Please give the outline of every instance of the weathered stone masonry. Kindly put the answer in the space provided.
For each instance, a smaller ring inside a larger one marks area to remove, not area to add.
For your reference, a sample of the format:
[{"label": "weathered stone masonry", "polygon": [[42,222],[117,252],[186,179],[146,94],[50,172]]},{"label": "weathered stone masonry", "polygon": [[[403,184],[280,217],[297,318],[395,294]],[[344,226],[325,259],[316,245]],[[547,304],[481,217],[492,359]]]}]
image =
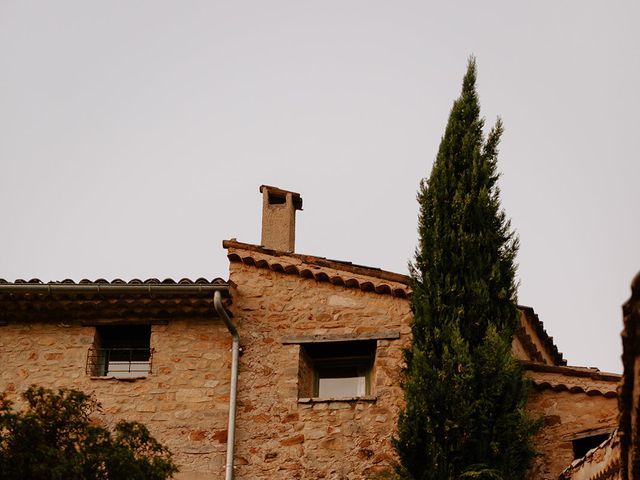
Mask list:
[{"label": "weathered stone masonry", "polygon": [[[4,295],[2,299],[2,318],[5,325],[0,327],[0,389],[8,391],[13,399],[20,403],[18,395],[33,383],[51,388],[69,387],[95,394],[104,407],[100,419],[110,426],[120,419],[140,421],[149,426],[151,432],[174,452],[182,471],[181,478],[219,478],[223,474],[229,391],[230,336],[221,320],[214,317],[213,309],[207,306],[210,300],[173,298],[165,299],[133,298],[122,299],[84,298],[45,300],[43,296],[26,301],[27,305],[38,306],[21,312],[19,305],[14,312],[11,306],[20,303]],[[151,321],[152,373],[145,377],[121,381],[112,377],[93,377],[85,371],[89,347],[94,343],[96,327],[88,324],[139,323]],[[95,312],[87,317],[87,311]],[[29,319],[20,321],[21,316]]]},{"label": "weathered stone masonry", "polygon": [[[405,299],[320,282],[266,269],[257,269],[235,261],[231,267],[231,281],[238,286],[233,292],[234,302],[231,308],[245,345],[241,361],[237,446],[238,478],[365,478],[368,473],[386,467],[391,455],[391,441],[402,396],[399,386],[402,348],[408,342],[410,311]],[[388,330],[398,331],[398,340],[378,340],[370,399],[337,401],[299,400],[298,373],[300,345],[283,343],[283,337],[300,335],[357,336]]]}]

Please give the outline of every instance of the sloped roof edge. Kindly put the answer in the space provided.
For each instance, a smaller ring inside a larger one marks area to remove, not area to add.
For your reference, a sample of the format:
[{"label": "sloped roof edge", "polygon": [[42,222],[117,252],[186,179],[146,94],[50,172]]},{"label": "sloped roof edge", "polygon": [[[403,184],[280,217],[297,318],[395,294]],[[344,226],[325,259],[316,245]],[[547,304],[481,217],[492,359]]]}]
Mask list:
[{"label": "sloped roof edge", "polygon": [[549,336],[544,327],[543,323],[539,318],[532,307],[518,305],[518,307],[525,315],[529,323],[536,332],[539,338],[553,359],[556,366],[567,366],[567,360],[563,358],[563,355],[553,341],[553,337]]},{"label": "sloped roof edge", "polygon": [[564,391],[574,394],[585,394],[589,396],[595,396],[600,395],[606,398],[617,398],[617,389],[622,375],[612,373],[604,372],[594,368],[589,368],[569,366],[562,366],[541,364],[533,362],[520,361],[526,371],[544,373],[550,373],[559,374],[566,377],[589,379],[598,382],[610,383],[610,387],[596,386],[588,386],[571,384],[571,382],[555,381],[551,381],[545,378],[531,378],[535,387],[541,390],[552,390],[556,392],[560,392]]},{"label": "sloped roof edge", "polygon": [[[383,270],[378,268],[359,265],[348,262],[328,259],[324,257],[293,253],[269,249],[256,245],[239,242],[233,239],[223,241],[223,248],[230,250],[239,250],[246,251],[248,255],[242,255],[233,251],[228,252],[228,257],[231,262],[239,262],[260,268],[266,268],[286,274],[298,275],[304,278],[313,278],[317,281],[330,283],[349,288],[358,288],[363,291],[369,291],[381,294],[387,294],[402,298],[407,298],[411,292],[409,285],[410,281],[409,276]],[[331,275],[322,269],[328,269],[344,273],[345,274]],[[368,281],[361,277],[367,277],[375,281]],[[264,256],[274,258],[268,261]],[[311,268],[304,268],[307,264]]]},{"label": "sloped roof edge", "polygon": [[532,362],[522,361],[520,362],[526,370],[547,373],[556,373],[568,376],[576,377],[589,378],[593,380],[604,381],[619,382],[623,375],[607,372],[603,372],[596,368],[556,365],[549,365]]}]

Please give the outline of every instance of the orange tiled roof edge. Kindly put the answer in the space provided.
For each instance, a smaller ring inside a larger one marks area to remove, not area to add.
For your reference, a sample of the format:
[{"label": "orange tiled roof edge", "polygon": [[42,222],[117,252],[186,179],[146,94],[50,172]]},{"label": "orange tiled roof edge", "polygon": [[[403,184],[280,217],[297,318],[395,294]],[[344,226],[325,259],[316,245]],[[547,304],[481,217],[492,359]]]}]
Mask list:
[{"label": "orange tiled roof edge", "polygon": [[195,280],[184,278],[176,280],[169,278],[162,280],[155,278],[151,278],[142,280],[136,278],[126,281],[118,278],[110,281],[102,278],[96,280],[82,279],[77,282],[71,279],[66,279],[58,281],[51,281],[45,282],[37,278],[29,279],[17,279],[12,282],[0,278],[0,286],[12,284],[19,285],[89,285],[93,284],[124,285],[143,285],[147,284],[156,285],[199,285],[203,284],[210,285],[225,285],[228,283],[220,277],[210,280],[201,277]]},{"label": "orange tiled roof edge", "polygon": [[408,298],[411,293],[409,276],[387,271],[377,268],[358,265],[348,262],[333,260],[322,257],[295,253],[291,253],[269,249],[256,245],[243,243],[233,240],[223,240],[223,247],[229,251],[227,256],[231,262],[240,262],[246,265],[269,269],[278,272],[295,275],[305,278],[312,278],[320,282],[328,282],[338,286],[350,288],[358,288],[363,291],[390,295],[402,298]]},{"label": "orange tiled roof edge", "polygon": [[563,355],[553,341],[553,337],[549,336],[544,327],[543,323],[539,318],[532,307],[518,305],[518,308],[523,311],[529,323],[534,329],[550,355],[553,359],[556,366],[566,366],[567,362],[563,357]]},{"label": "orange tiled roof edge", "polygon": [[[590,396],[601,395],[607,398],[613,398],[617,397],[617,388],[622,376],[618,374],[603,372],[595,368],[589,368],[569,366],[549,365],[541,364],[533,362],[520,361],[526,371],[543,374],[558,374],[568,378],[566,381],[562,381],[545,378],[544,375],[536,378],[534,374],[532,380],[537,389],[544,390],[550,389],[556,392],[566,391],[569,393],[581,393]],[[591,381],[600,383],[600,385],[587,385]],[[581,385],[579,384],[581,379],[586,381]]]}]

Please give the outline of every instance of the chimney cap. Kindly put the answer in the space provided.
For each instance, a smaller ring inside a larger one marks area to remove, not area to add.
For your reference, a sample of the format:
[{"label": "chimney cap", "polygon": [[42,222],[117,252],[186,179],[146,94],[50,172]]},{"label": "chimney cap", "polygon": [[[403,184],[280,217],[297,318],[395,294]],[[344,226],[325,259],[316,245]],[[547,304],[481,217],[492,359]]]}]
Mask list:
[{"label": "chimney cap", "polygon": [[265,188],[268,193],[279,197],[286,198],[287,194],[292,194],[292,198],[293,204],[296,210],[302,210],[303,203],[302,198],[299,193],[294,192],[282,189],[274,186],[266,185],[262,185],[258,188],[261,194]]}]

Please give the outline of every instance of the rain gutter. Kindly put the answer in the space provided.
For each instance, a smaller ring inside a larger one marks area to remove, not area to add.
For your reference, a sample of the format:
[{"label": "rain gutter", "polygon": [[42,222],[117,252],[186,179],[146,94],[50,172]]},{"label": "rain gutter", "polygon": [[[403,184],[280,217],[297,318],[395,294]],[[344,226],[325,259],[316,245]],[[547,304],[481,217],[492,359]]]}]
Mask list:
[{"label": "rain gutter", "polygon": [[4,284],[0,283],[0,293],[28,293],[53,295],[58,294],[142,294],[146,293],[179,294],[191,295],[198,294],[206,295],[216,292],[221,292],[228,293],[228,285],[224,284],[110,284],[93,283],[85,284],[42,284],[16,283]]},{"label": "rain gutter", "polygon": [[240,339],[236,328],[222,304],[220,291],[214,292],[214,306],[216,311],[223,321],[232,336],[232,353],[231,376],[228,425],[225,480],[233,480],[234,452],[235,426],[235,421],[237,401],[237,388]]}]

